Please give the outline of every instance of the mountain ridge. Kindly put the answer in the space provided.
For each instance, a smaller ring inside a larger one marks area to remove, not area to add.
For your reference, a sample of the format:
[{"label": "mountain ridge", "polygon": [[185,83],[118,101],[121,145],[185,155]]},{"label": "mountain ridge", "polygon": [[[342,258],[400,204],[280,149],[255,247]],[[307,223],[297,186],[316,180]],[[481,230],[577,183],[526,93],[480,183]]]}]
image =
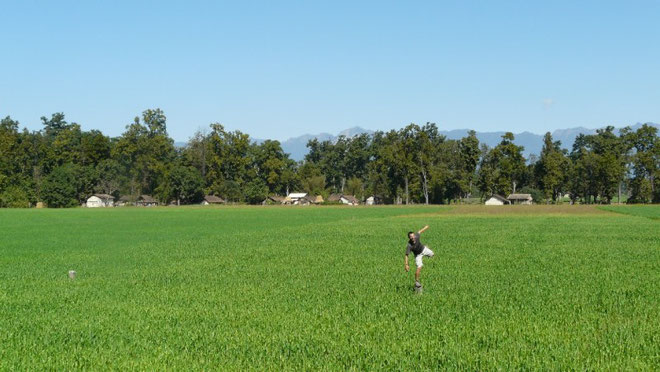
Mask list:
[{"label": "mountain ridge", "polygon": [[[314,134],[305,134],[280,141],[283,150],[290,155],[291,159],[298,161],[303,160],[308,151],[306,146],[309,140],[316,138],[320,141],[330,140],[335,142],[339,136],[351,137],[365,133],[370,135],[376,132],[356,126],[339,131],[336,135],[325,132]],[[527,131],[517,133],[513,133],[515,138],[514,143],[524,147],[523,155],[527,158],[532,154],[539,155],[542,148],[544,134],[538,134]],[[588,128],[580,126],[571,128],[558,129],[551,131],[554,141],[560,141],[562,148],[571,150],[573,144],[576,137],[580,134],[588,135],[597,133],[598,128]],[[495,131],[491,132],[477,132],[476,135],[481,144],[485,144],[490,147],[494,147],[501,141],[501,137],[507,131]],[[450,130],[439,130],[439,134],[446,136],[447,139],[457,140],[466,136],[471,129],[454,129]],[[650,122],[648,123],[638,123],[630,125],[631,129],[635,130],[644,124],[648,124],[654,126],[660,130],[660,124]],[[184,147],[186,143],[176,142],[175,145]],[[258,143],[264,142],[264,139],[253,139]],[[614,132],[618,134],[621,129],[617,127]]]},{"label": "mountain ridge", "polygon": [[[281,146],[285,152],[290,154],[291,158],[297,161],[302,160],[307,152],[306,143],[311,139],[316,138],[320,141],[327,140],[335,141],[341,135],[350,137],[364,133],[373,134],[374,131],[366,129],[357,126],[340,131],[337,135],[325,133],[321,133],[317,135],[309,134],[293,137],[281,142]],[[514,143],[524,147],[523,155],[528,159],[530,154],[539,155],[542,148],[544,134],[538,134],[527,131],[517,133],[513,133],[515,138]],[[599,128],[574,127],[574,128],[557,129],[551,132],[552,136],[555,141],[560,140],[562,148],[571,149],[575,139],[580,133],[585,135],[596,134]],[[501,137],[507,131],[495,131],[491,132],[477,132],[476,135],[480,142],[486,144],[490,147],[494,147],[501,141]],[[439,134],[446,136],[449,139],[457,140],[466,136],[471,129],[454,129],[450,130],[440,130]],[[637,123],[630,126],[634,131],[645,123]],[[654,126],[660,130],[660,124],[648,122],[647,124]],[[617,134],[622,128],[615,128]]]}]

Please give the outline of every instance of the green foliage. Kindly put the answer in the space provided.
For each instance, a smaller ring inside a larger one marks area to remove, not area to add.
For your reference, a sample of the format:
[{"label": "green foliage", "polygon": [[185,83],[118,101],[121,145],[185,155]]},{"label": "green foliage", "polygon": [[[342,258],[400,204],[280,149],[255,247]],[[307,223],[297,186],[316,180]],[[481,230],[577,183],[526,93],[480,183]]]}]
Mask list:
[{"label": "green foliage", "polygon": [[517,191],[517,192],[531,195],[534,203],[543,203],[546,199],[546,198],[543,191],[527,186],[526,186],[521,189]]},{"label": "green foliage", "polygon": [[68,164],[55,168],[46,178],[43,187],[42,194],[42,198],[48,207],[54,208],[73,207],[78,205],[77,173],[74,165]]},{"label": "green foliage", "polygon": [[326,191],[326,180],[324,175],[320,175],[316,176],[312,176],[304,180],[303,181],[303,190],[308,193],[314,195],[324,195],[328,194]]},{"label": "green foliage", "polygon": [[245,196],[247,203],[252,204],[259,204],[268,196],[269,188],[262,180],[257,178],[248,184],[245,191]]},{"label": "green foliage", "polygon": [[[553,141],[551,134],[547,132],[544,137],[544,144],[541,153],[540,160],[534,165],[534,170],[537,181],[545,199],[550,199],[556,203],[561,197],[562,190],[568,185],[570,169],[570,161],[561,149],[559,141]],[[540,201],[535,198],[535,202]]]},{"label": "green foliage", "polygon": [[239,183],[235,181],[230,180],[226,180],[214,189],[213,190],[215,195],[222,195],[225,200],[232,202],[239,202],[243,200],[243,192],[241,187]]},{"label": "green foliage", "polygon": [[347,181],[347,184],[345,190],[348,195],[352,195],[359,199],[359,200],[363,200],[364,198],[364,187],[362,182],[360,178],[356,177],[353,177]]},{"label": "green foliage", "polygon": [[30,201],[29,196],[26,191],[24,187],[16,186],[8,186],[0,195],[0,207],[9,208],[28,208],[30,205]]},{"label": "green foliage", "polygon": [[526,171],[525,160],[522,155],[523,147],[513,144],[514,136],[511,132],[507,132],[502,137],[502,141],[493,150],[484,149],[484,154],[480,165],[478,185],[483,195],[495,194],[508,195],[515,189],[520,186]]},{"label": "green foliage", "polygon": [[[198,130],[185,147],[176,148],[167,132],[167,119],[163,111],[157,108],[143,111],[118,138],[109,138],[98,130],[84,131],[78,123],[67,121],[63,112],[42,118],[43,129],[38,131],[19,130],[19,123],[8,117],[0,120],[0,194],[10,185],[21,186],[31,203],[54,197],[53,182],[46,182],[55,169],[72,164],[76,180],[74,198],[79,205],[93,192],[134,197],[145,193],[163,201],[196,202],[203,192],[218,195],[231,202],[253,202],[264,194],[262,185],[266,186],[268,195],[286,195],[297,190],[326,196],[331,193],[355,194],[360,198],[374,195],[387,204],[440,204],[463,203],[464,199],[496,193],[505,195],[525,187],[541,190],[546,201],[558,202],[567,192],[576,203],[611,203],[615,198],[633,203],[660,203],[660,143],[656,128],[645,124],[635,131],[624,127],[617,136],[609,126],[590,136],[577,136],[570,155],[547,133],[541,154],[524,159],[521,146],[515,145],[513,133],[506,133],[495,148],[481,147],[474,131],[459,140],[449,140],[442,136],[434,123],[419,125],[412,123],[400,129],[348,137],[341,136],[334,141],[309,140],[306,160],[296,163],[283,151],[279,141],[268,140],[258,143],[241,131],[228,131],[219,123],[212,123],[208,130]],[[201,178],[202,192],[197,187],[198,178],[174,168],[192,168]],[[57,198],[53,205],[75,205]]]},{"label": "green foliage", "polygon": [[166,199],[173,199],[179,204],[183,203],[184,204],[199,203],[204,198],[203,187],[203,179],[196,169],[192,167],[177,166],[168,173],[166,185]]},{"label": "green foliage", "polygon": [[[531,206],[504,208],[462,207],[321,207],[132,208],[56,210],[0,210],[2,274],[0,289],[0,370],[401,370],[657,370],[657,340],[660,327],[660,290],[657,286],[660,231],[657,220],[599,211],[589,206]],[[413,294],[413,274],[403,272],[404,233],[430,224],[421,240],[436,252],[422,270],[423,295]],[[78,272],[75,281],[67,278],[68,269]]]}]

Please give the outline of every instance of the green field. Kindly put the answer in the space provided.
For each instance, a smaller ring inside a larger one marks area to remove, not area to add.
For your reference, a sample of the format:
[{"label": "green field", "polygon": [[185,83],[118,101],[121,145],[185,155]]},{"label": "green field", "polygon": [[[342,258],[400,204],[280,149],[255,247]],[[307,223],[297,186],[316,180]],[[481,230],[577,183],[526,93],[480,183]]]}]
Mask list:
[{"label": "green field", "polygon": [[656,205],[615,205],[611,206],[604,206],[600,207],[601,209],[624,214],[649,218],[653,219],[660,220],[660,207]]},{"label": "green field", "polygon": [[[34,210],[0,210],[0,370],[140,369],[371,370],[503,369],[566,370],[658,370],[660,366],[660,221],[643,216],[658,216],[659,207],[649,207],[636,215],[616,213],[588,206],[476,207],[256,207]],[[424,294],[417,295],[412,292],[413,274],[403,272],[406,231],[431,225],[421,240],[435,251],[436,257],[426,262],[422,275]],[[78,271],[75,281],[66,276],[70,269]]]}]

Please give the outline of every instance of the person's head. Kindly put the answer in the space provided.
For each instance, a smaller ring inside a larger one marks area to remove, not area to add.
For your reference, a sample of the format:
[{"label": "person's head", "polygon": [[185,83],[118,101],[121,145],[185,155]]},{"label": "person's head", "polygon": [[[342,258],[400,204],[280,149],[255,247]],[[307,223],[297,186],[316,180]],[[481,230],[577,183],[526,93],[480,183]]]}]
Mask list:
[{"label": "person's head", "polygon": [[412,241],[414,241],[414,232],[410,231],[409,231],[407,235],[409,240]]}]

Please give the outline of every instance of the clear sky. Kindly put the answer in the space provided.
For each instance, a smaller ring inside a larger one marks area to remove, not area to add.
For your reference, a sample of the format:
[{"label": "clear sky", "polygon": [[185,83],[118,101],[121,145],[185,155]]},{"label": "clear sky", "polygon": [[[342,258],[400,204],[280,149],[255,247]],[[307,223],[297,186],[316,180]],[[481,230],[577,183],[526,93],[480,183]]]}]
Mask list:
[{"label": "clear sky", "polygon": [[99,129],[110,135],[118,135],[143,109],[161,107],[168,117],[168,131],[175,140],[185,140],[197,129],[216,121],[259,138],[284,139],[306,133],[332,132],[358,125],[372,130],[399,128],[408,123],[436,122],[441,129],[473,128],[479,131],[511,130],[541,133],[554,128],[616,126],[660,120],[660,1],[324,1],[230,1],[226,2],[164,1],[0,1],[0,116],[10,115],[29,128],[40,129],[39,117],[61,111],[85,129]]}]

